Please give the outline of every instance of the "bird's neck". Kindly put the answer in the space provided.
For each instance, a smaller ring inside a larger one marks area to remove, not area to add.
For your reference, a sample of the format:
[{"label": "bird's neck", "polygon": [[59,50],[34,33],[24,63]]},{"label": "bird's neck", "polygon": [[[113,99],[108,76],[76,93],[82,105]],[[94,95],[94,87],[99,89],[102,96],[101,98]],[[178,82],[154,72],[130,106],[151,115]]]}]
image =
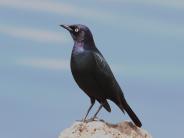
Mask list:
[{"label": "bird's neck", "polygon": [[85,51],[86,50],[94,49],[95,47],[94,41],[90,41],[90,43],[87,41],[80,41],[82,42],[75,41],[74,43],[73,52],[72,50],[73,54],[79,54]]},{"label": "bird's neck", "polygon": [[84,52],[84,42],[77,42],[77,40],[74,44],[72,52],[74,55],[80,54],[80,53]]}]

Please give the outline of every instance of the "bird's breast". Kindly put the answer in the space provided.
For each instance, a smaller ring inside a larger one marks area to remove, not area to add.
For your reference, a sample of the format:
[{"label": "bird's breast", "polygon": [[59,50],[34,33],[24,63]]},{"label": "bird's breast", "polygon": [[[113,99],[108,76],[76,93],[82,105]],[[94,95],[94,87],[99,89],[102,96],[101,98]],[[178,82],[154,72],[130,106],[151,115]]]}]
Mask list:
[{"label": "bird's breast", "polygon": [[94,67],[92,58],[90,54],[91,53],[86,52],[82,52],[82,53],[75,55],[76,54],[72,54],[71,61],[71,68],[72,72],[83,73],[88,73],[92,71],[93,67]]}]

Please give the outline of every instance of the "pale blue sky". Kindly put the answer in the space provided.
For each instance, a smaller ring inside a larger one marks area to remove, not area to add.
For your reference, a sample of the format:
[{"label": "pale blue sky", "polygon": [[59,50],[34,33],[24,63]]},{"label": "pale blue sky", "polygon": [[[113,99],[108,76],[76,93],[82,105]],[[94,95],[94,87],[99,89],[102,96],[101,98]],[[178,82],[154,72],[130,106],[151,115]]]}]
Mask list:
[{"label": "pale blue sky", "polygon": [[[75,83],[70,72],[69,63],[73,41],[67,31],[59,27],[60,24],[69,24],[78,23],[87,25],[92,31],[96,44],[107,60],[124,92],[129,103],[138,115],[142,121],[143,127],[151,133],[155,138],[165,138],[179,137],[183,129],[184,118],[183,102],[184,92],[184,26],[184,1],[180,0],[171,1],[149,0],[101,0],[87,1],[81,0],[77,1],[71,0],[67,1],[55,0],[0,0],[0,73],[0,107],[1,111],[0,118],[0,137],[5,138],[15,137],[20,138],[50,138],[57,137],[61,130],[69,126],[76,120],[82,118],[89,105],[89,99],[78,87]],[[124,115],[111,101],[112,111],[111,115],[104,110],[101,111],[99,117],[114,123],[129,119],[128,115]],[[97,108],[97,103],[91,114],[92,115]]]}]

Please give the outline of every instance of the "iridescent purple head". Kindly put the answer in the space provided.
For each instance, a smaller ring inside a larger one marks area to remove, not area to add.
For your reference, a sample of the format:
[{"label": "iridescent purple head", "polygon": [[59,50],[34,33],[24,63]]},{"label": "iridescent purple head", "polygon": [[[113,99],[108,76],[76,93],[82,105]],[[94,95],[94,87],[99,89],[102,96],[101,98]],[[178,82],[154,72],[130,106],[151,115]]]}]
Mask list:
[{"label": "iridescent purple head", "polygon": [[75,43],[76,42],[86,42],[93,41],[93,37],[91,32],[89,28],[87,26],[79,24],[76,24],[72,25],[59,25],[62,27],[68,30],[70,33]]}]

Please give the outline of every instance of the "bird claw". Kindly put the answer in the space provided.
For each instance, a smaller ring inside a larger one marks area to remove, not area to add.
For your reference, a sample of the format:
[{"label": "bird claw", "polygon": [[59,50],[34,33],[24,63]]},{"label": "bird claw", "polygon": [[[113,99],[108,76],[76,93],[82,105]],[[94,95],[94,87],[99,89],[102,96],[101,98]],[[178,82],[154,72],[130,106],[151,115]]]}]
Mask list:
[{"label": "bird claw", "polygon": [[86,120],[85,121],[86,123],[94,121],[97,121],[101,119],[95,117],[94,119],[94,117]]},{"label": "bird claw", "polygon": [[80,120],[76,120],[76,121],[85,123],[88,122],[89,118],[88,120],[86,119],[82,119]]},{"label": "bird claw", "polygon": [[98,121],[99,120],[100,122],[101,119],[94,117],[96,118],[93,117],[89,119],[75,120],[77,121],[85,123],[88,123],[94,121]]},{"label": "bird claw", "polygon": [[85,120],[83,119],[81,120],[75,120],[78,122],[85,122]]},{"label": "bird claw", "polygon": [[91,119],[88,119],[84,122],[88,123],[96,120],[93,118],[89,118]]}]

